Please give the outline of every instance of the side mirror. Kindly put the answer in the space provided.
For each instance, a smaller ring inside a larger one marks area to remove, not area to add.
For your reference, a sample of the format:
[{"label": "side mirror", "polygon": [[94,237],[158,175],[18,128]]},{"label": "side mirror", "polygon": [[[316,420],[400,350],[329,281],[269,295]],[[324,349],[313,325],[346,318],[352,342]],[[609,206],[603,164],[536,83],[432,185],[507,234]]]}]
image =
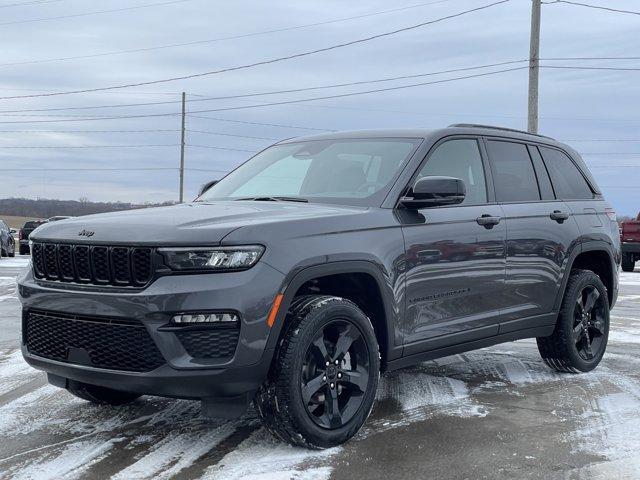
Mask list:
[{"label": "side mirror", "polygon": [[464,201],[466,193],[465,183],[460,179],[451,177],[439,176],[428,176],[417,180],[413,187],[411,192],[400,200],[400,204],[410,209],[415,209],[458,204]]},{"label": "side mirror", "polygon": [[198,193],[198,196],[202,195],[204,193],[212,187],[217,183],[218,183],[218,180],[212,180],[200,186]]},{"label": "side mirror", "polygon": [[17,233],[18,232],[14,229],[10,229],[10,232],[9,233],[13,235]]}]

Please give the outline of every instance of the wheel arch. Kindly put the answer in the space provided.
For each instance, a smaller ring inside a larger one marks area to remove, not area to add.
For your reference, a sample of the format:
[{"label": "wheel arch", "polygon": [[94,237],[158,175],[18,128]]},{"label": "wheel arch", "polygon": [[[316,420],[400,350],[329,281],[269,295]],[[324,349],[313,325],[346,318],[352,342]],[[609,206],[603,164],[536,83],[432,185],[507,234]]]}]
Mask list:
[{"label": "wheel arch", "polygon": [[[397,316],[398,311],[384,275],[380,267],[369,261],[340,261],[311,266],[305,268],[287,277],[279,292],[283,296],[268,341],[268,348],[275,350],[284,330],[287,312],[294,297],[311,282],[326,280],[341,280],[331,290],[321,287],[317,294],[333,294],[351,300],[365,312],[372,322],[378,341],[381,354],[381,366],[383,370],[388,361],[401,356],[401,347],[394,347],[394,320]],[[355,294],[347,293],[352,286],[359,281],[365,282],[359,288],[376,289],[371,291],[363,298]],[[370,305],[363,300],[371,301]]]},{"label": "wheel arch", "polygon": [[599,276],[607,289],[609,304],[610,308],[614,308],[618,287],[615,258],[610,245],[601,241],[593,241],[581,244],[580,247],[574,249],[568,261],[562,282],[561,288],[558,293],[555,304],[555,310],[559,310],[563,298],[566,290],[571,271],[576,268],[581,268],[591,270]]}]

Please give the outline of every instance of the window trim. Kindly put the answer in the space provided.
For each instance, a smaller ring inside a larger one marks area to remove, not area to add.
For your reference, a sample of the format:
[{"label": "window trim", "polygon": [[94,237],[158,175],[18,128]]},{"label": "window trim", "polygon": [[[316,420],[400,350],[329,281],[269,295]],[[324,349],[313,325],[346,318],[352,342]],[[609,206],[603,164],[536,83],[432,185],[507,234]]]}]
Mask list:
[{"label": "window trim", "polygon": [[[530,142],[514,138],[494,136],[483,136],[482,138],[485,144],[485,148],[487,149],[487,156],[489,168],[493,169],[491,158],[489,153],[488,142],[491,141],[497,141],[520,144],[524,145],[532,168],[533,170],[540,199],[536,200],[512,201],[499,201],[496,193],[495,197],[495,203],[502,205],[513,204],[540,203],[544,202],[557,201],[555,200],[550,200],[542,199],[542,194],[536,169],[528,147]],[[496,187],[494,182],[493,187],[495,193],[496,191]]]},{"label": "window trim", "polygon": [[475,140],[478,148],[485,178],[485,188],[487,196],[487,201],[483,203],[447,205],[432,207],[424,207],[430,209],[450,208],[480,206],[495,204],[494,190],[491,172],[488,167],[488,158],[481,135],[474,135],[464,134],[462,135],[452,135],[440,138],[429,149],[414,169],[408,181],[400,191],[397,199],[393,208],[396,209],[403,208],[401,205],[401,200],[413,186],[420,172],[437,149],[443,144],[450,141],[461,140]]},{"label": "window trim", "polygon": [[544,165],[548,172],[549,168],[542,152],[541,147],[543,147],[559,151],[567,157],[585,182],[592,194],[591,198],[562,198],[558,195],[556,187],[550,174],[549,176],[556,199],[563,201],[585,201],[597,199],[598,195],[594,187],[584,173],[581,167],[576,162],[572,155],[563,150],[563,149],[548,145],[541,144],[543,145],[538,146],[538,150],[542,159]]}]

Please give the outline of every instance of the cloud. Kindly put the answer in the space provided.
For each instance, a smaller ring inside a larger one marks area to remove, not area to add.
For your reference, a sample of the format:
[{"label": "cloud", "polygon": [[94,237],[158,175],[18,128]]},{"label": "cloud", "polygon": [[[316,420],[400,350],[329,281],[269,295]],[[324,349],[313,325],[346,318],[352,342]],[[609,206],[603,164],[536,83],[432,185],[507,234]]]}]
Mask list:
[{"label": "cloud", "polygon": [[[181,90],[191,94],[219,96],[422,73],[528,57],[530,0],[513,0],[507,4],[382,39],[290,61],[186,81],[71,96],[0,101],[0,110],[5,110],[178,100]],[[416,4],[376,1],[352,3],[334,0],[210,2],[197,0],[172,5],[71,19],[3,26],[3,63],[83,55],[226,37],[324,21]],[[0,95],[85,88],[163,78],[237,65],[331,45],[417,23],[488,3],[477,0],[461,0],[313,27],[188,46],[58,62],[0,66]],[[527,74],[526,70],[487,77],[347,98],[208,114],[213,117],[334,129],[415,126],[433,128],[458,121],[488,123],[520,128],[526,127]],[[179,129],[179,116],[55,123],[0,123],[0,168],[71,168],[85,166],[123,168],[178,167],[179,151],[176,147],[155,147],[130,149],[3,150],[2,145],[141,145],[178,143],[178,132],[134,133],[75,133],[71,130],[132,130]],[[540,131],[560,139],[640,139],[637,133],[640,122],[638,72],[542,70],[541,74]],[[0,178],[0,196],[39,196],[104,200],[157,201],[177,198],[177,170],[146,172],[5,172]],[[541,57],[625,56],[640,49],[637,17],[559,4],[543,6]],[[594,173],[620,213],[635,213],[640,202],[631,186],[640,184],[640,169],[594,169]],[[188,118],[189,129],[281,138],[308,133],[300,130]],[[97,9],[75,1],[3,9],[3,21],[64,15]],[[188,148],[186,164],[192,168],[228,170],[247,156],[236,152]],[[216,108],[363,90],[365,86],[346,89],[189,104],[189,109]],[[266,141],[188,133],[187,143],[253,150],[266,146]],[[178,112],[179,104],[70,112],[59,114],[120,115]],[[640,143],[601,142],[596,145],[603,152],[640,151]],[[188,198],[193,195],[200,184],[216,173],[187,171]],[[638,62],[566,61],[552,64],[635,66]],[[7,117],[0,113],[0,122],[46,120],[56,117]],[[575,140],[572,145],[583,152],[593,151],[594,144]],[[586,157],[591,166],[607,165],[609,157]],[[60,133],[1,133],[20,130],[53,130]],[[619,8],[635,9],[634,1],[622,0]],[[640,155],[625,160],[640,166]],[[130,6],[121,0],[109,8]]]}]

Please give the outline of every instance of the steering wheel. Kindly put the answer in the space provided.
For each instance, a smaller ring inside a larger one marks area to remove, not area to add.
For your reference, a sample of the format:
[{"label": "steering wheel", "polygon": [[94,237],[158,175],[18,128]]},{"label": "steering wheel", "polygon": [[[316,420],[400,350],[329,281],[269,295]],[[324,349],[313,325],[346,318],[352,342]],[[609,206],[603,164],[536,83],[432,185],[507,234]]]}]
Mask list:
[{"label": "steering wheel", "polygon": [[376,187],[383,188],[385,184],[380,182],[370,181],[363,184],[359,187],[358,187],[356,191],[358,192],[362,192],[367,190],[368,188],[372,187]]}]

